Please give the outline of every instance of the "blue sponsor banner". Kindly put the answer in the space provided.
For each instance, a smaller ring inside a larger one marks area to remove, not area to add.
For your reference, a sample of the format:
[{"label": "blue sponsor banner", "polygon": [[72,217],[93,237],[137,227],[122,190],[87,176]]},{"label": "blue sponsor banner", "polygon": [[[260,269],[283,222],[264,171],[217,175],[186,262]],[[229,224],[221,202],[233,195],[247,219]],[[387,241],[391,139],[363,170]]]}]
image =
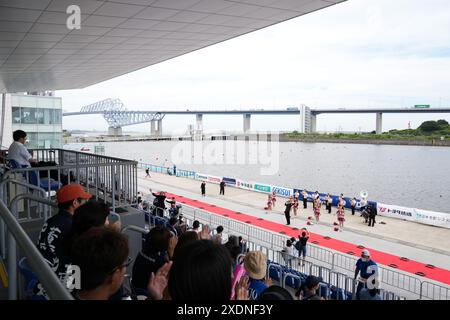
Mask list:
[{"label": "blue sponsor banner", "polygon": [[235,186],[236,184],[236,179],[232,178],[223,177],[222,181],[225,182],[226,186],[227,185]]},{"label": "blue sponsor banner", "polygon": [[193,171],[177,170],[176,172],[176,176],[178,177],[182,177],[195,179],[196,174],[197,173]]},{"label": "blue sponsor banner", "polygon": [[276,186],[272,186],[272,193],[275,192],[275,194],[281,196],[286,197],[290,197],[292,194],[292,189],[285,188]]}]

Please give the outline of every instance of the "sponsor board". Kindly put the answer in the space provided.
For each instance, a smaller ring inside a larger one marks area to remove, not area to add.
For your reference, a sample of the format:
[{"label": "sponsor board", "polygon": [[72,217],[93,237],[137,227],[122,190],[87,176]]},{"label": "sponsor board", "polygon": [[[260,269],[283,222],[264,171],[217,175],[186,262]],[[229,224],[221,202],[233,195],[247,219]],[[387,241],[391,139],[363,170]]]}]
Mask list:
[{"label": "sponsor board", "polygon": [[207,181],[211,183],[215,183],[220,184],[220,182],[223,180],[221,179],[223,178],[219,177],[208,175],[207,177]]},{"label": "sponsor board", "polygon": [[437,212],[427,211],[428,210],[415,209],[417,222],[441,227],[448,228],[450,229],[450,214]]},{"label": "sponsor board", "polygon": [[236,186],[236,179],[232,178],[223,177],[222,181],[224,181],[226,185],[235,186]]},{"label": "sponsor board", "polygon": [[208,181],[208,175],[199,173],[196,173],[195,175],[195,179],[198,180],[204,181]]},{"label": "sponsor board", "polygon": [[272,186],[272,190],[271,188],[272,193],[275,192],[275,194],[284,197],[288,197],[292,195],[293,191],[293,189],[289,189],[281,187],[276,186]]},{"label": "sponsor board", "polygon": [[176,172],[176,176],[179,177],[191,178],[195,179],[196,175],[197,174],[193,171],[187,171],[181,170],[177,170]]},{"label": "sponsor board", "polygon": [[410,208],[401,207],[397,206],[384,204],[382,203],[378,203],[377,206],[377,211],[378,215],[393,218],[411,221],[416,221],[416,214],[414,209]]},{"label": "sponsor board", "polygon": [[259,184],[255,184],[254,186],[254,190],[262,192],[269,193],[271,192],[271,186]]},{"label": "sponsor board", "polygon": [[253,183],[240,180],[236,180],[236,186],[239,188],[247,190],[254,190],[254,185]]},{"label": "sponsor board", "polygon": [[399,219],[411,221],[416,222],[423,224],[431,225],[450,229],[450,215],[445,213],[436,212],[413,208],[409,208],[386,204],[378,203],[377,208],[378,215]]}]

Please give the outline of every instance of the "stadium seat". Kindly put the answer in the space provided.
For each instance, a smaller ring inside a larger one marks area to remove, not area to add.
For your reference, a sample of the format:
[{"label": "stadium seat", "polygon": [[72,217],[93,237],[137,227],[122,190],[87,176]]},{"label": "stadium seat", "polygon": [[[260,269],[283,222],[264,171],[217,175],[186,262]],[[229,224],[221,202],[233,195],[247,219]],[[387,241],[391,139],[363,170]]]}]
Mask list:
[{"label": "stadium seat", "polygon": [[24,257],[19,261],[18,266],[18,268],[20,272],[24,277],[25,279],[25,283],[26,299],[33,300],[45,300],[44,296],[38,296],[33,293],[33,291],[36,286],[39,282],[38,278],[37,277],[28,265],[26,257]]},{"label": "stadium seat", "polygon": [[319,295],[325,299],[327,299],[329,296],[329,290],[330,292],[328,285],[324,283],[321,283],[320,286],[319,290],[320,294]]},{"label": "stadium seat", "polygon": [[280,265],[271,263],[268,268],[269,274],[269,278],[273,279],[271,280],[281,281],[282,273],[282,268]]},{"label": "stadium seat", "polygon": [[[37,175],[36,171],[30,171],[28,172],[29,176],[29,183],[39,187],[45,190],[49,189],[55,191],[59,189],[62,185],[61,183],[52,179],[46,178],[42,178],[39,180]],[[38,179],[39,181],[39,183],[38,184]]]},{"label": "stadium seat", "polygon": [[294,289],[296,289],[300,286],[301,282],[301,278],[299,276],[292,274],[287,274],[285,279],[284,281],[285,285],[290,287]]}]

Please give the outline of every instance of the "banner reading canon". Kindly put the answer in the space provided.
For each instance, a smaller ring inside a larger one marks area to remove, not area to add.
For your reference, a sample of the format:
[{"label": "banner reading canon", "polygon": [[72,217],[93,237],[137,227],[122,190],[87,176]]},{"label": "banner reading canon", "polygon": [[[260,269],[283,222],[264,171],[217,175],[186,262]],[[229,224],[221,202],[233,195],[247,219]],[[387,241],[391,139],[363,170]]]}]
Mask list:
[{"label": "banner reading canon", "polygon": [[208,176],[206,174],[196,173],[195,178],[196,180],[207,181],[208,181]]}]

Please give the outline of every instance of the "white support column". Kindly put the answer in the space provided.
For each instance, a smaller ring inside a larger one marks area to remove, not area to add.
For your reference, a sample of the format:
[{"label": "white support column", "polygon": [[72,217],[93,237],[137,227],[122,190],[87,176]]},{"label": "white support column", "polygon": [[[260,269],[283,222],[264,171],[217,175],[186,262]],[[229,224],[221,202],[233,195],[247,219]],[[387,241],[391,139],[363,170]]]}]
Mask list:
[{"label": "white support column", "polygon": [[203,114],[196,114],[196,126],[197,124],[196,130],[200,131],[201,133],[203,130]]},{"label": "white support column", "polygon": [[162,119],[160,119],[159,121],[158,119],[157,134],[158,136],[162,136]]},{"label": "white support column", "polygon": [[156,134],[156,122],[157,121],[153,120],[151,122],[151,131],[150,129],[151,136],[155,136]]},{"label": "white support column", "polygon": [[377,113],[376,116],[376,134],[382,134],[382,113]]},{"label": "white support column", "polygon": [[249,131],[250,131],[251,125],[251,114],[244,114],[243,117],[243,132],[246,133]]},{"label": "white support column", "polygon": [[316,120],[317,122],[316,116],[315,114],[311,114],[310,117],[310,127],[311,125],[310,133],[315,133],[316,131]]},{"label": "white support column", "polygon": [[108,130],[108,135],[113,136],[122,136],[122,129],[121,127],[117,128],[109,127]]}]

